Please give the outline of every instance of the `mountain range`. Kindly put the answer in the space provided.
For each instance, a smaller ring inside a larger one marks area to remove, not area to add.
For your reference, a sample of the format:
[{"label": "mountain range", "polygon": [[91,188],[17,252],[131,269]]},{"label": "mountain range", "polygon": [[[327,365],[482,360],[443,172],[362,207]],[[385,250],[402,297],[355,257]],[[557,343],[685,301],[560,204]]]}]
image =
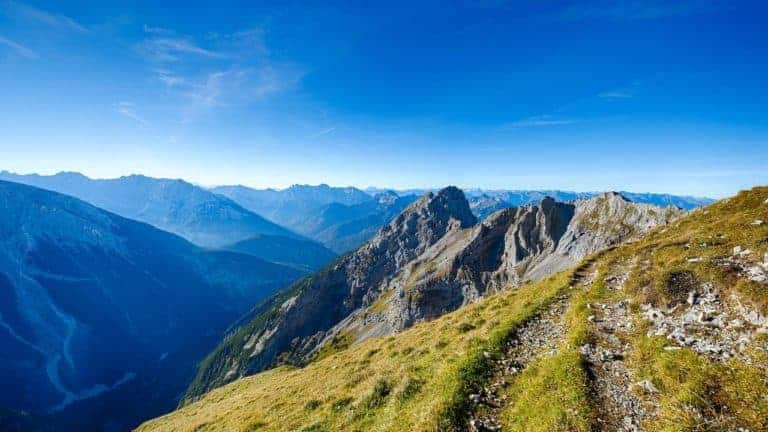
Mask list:
[{"label": "mountain range", "polygon": [[[0,180],[31,185],[76,197],[101,208],[127,218],[145,222],[158,228],[178,235],[200,246],[212,248],[230,248],[235,244],[253,237],[261,236],[259,242],[252,242],[247,252],[265,260],[285,263],[289,257],[284,254],[272,256],[270,252],[287,248],[302,249],[302,253],[294,256],[295,260],[286,262],[304,268],[314,269],[336,255],[319,244],[299,235],[244,208],[232,200],[182,180],[160,179],[137,175],[105,180],[89,178],[78,173],[64,172],[50,176],[13,174],[3,170],[0,174]],[[257,244],[264,247],[256,249]]]},{"label": "mountain range", "polygon": [[[105,180],[91,179],[78,173],[66,172],[48,176],[33,174],[23,175],[1,171],[0,179],[39,187],[74,196],[97,206],[125,217],[146,222],[159,228],[179,235],[201,246],[219,248],[227,248],[250,237],[265,236],[285,246],[299,240],[293,247],[312,250],[302,253],[301,257],[311,257],[308,262],[293,262],[300,267],[316,269],[311,262],[328,263],[329,249],[338,254],[353,250],[367,241],[388,221],[419,196],[430,191],[426,189],[394,190],[371,188],[363,190],[351,187],[295,185],[285,189],[255,189],[240,185],[214,187],[209,190],[181,180],[159,179],[138,175]],[[466,194],[473,212],[481,220],[497,210],[540,202],[546,195],[562,202],[595,197],[599,192],[573,192],[554,190],[501,190],[469,189]],[[687,210],[711,203],[712,199],[662,194],[619,192],[634,202],[664,206],[671,205]],[[260,252],[250,247],[250,253],[271,261],[284,262],[285,256],[271,257],[268,251],[281,249],[280,245],[267,245],[268,241],[261,237],[258,243],[266,246]],[[326,247],[305,242],[308,237]]]},{"label": "mountain range", "polygon": [[[224,195],[246,208],[296,232],[316,240],[338,253],[342,253],[355,249],[369,239],[394,216],[418,197],[431,191],[427,189],[394,190],[371,188],[363,190],[350,187],[295,185],[282,190],[270,189],[254,189],[241,185],[216,187],[211,191]],[[534,191],[530,190],[496,190],[470,189],[466,194],[473,212],[478,218],[483,219],[493,212],[506,208],[538,203],[547,196],[563,202],[596,197],[600,192],[572,192],[553,190]],[[619,192],[633,202],[665,206],[671,205],[687,210],[711,203],[713,199],[662,194]]]},{"label": "mountain range", "polygon": [[196,363],[215,346],[223,331],[254,304],[271,295],[304,273],[292,267],[272,263],[247,254],[203,249],[174,234],[104,211],[73,197],[17,183],[0,181],[0,346],[4,347],[0,362],[0,388],[7,389],[0,396],[0,406],[50,416],[42,424],[57,422],[62,430],[123,430],[150,416],[160,414],[175,406],[177,397],[192,377]]},{"label": "mountain range", "polygon": [[606,193],[594,198],[562,204],[547,196],[538,204],[499,210],[479,223],[462,191],[453,186],[435,193],[429,192],[411,204],[359,249],[338,259],[310,277],[304,278],[252,312],[250,320],[242,320],[217,349],[206,358],[186,396],[189,401],[222,384],[281,363],[300,365],[325,352],[374,337],[381,337],[401,331],[420,321],[432,319],[495,292],[545,277],[574,265],[587,256],[641,234],[660,224],[666,224],[683,213],[677,208],[633,203],[617,193]]},{"label": "mountain range", "polygon": [[373,196],[353,187],[340,188],[323,185],[317,186],[295,185],[283,190],[266,189],[258,190],[240,186],[225,186],[213,188],[212,190],[273,221],[320,242],[338,253],[343,253],[356,248],[370,238],[387,221],[413,200],[415,196],[400,196],[388,190]]}]

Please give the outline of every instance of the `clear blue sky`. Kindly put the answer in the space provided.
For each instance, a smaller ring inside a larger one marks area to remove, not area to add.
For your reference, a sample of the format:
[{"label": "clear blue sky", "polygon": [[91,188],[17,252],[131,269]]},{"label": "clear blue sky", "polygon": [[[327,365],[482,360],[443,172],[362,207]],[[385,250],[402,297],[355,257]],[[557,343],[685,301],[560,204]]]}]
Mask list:
[{"label": "clear blue sky", "polygon": [[552,2],[486,1],[384,2],[387,6],[371,6],[364,2],[258,2],[250,7],[228,2],[124,2],[0,1],[0,170],[49,173],[71,169],[100,178],[133,173],[182,178],[203,184],[240,183],[255,186],[285,186],[295,183],[398,187],[465,186],[501,188],[619,189],[720,196],[757,184],[768,184],[768,1],[598,1]]}]

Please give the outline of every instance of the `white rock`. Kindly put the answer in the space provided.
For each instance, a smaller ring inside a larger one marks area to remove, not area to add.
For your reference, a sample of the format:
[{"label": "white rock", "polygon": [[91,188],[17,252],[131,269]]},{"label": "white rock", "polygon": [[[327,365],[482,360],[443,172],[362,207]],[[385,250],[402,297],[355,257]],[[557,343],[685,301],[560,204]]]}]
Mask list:
[{"label": "white rock", "polygon": [[764,222],[763,220],[757,219],[751,223],[751,225],[758,226],[762,225]]},{"label": "white rock", "polygon": [[692,263],[696,263],[703,262],[703,258],[699,257],[695,257],[697,258],[691,258],[687,259],[687,262]]},{"label": "white rock", "polygon": [[651,381],[647,380],[643,380],[636,383],[635,384],[636,386],[640,388],[647,393],[649,393],[654,394],[659,392],[657,388],[655,387]]},{"label": "white rock", "polygon": [[732,250],[732,254],[735,256],[741,254],[742,250],[742,247],[740,246],[734,246]]}]

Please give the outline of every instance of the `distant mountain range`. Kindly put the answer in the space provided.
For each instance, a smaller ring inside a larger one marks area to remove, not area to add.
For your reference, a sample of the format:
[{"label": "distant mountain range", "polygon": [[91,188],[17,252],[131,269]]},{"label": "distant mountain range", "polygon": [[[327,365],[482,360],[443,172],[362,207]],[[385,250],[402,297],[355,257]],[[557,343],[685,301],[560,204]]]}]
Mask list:
[{"label": "distant mountain range", "polygon": [[[254,189],[243,186],[220,186],[211,190],[226,196],[244,207],[294,231],[320,242],[340,254],[355,249],[373,236],[380,227],[419,196],[431,191],[426,189],[392,190],[373,188],[362,190],[352,187],[337,188],[322,184],[318,186],[295,185],[283,190],[267,189]],[[473,213],[481,220],[497,210],[537,203],[547,196],[561,202],[597,197],[600,192],[573,192],[554,190],[535,191],[531,190],[494,190],[472,189],[467,191],[466,195]],[[623,196],[634,202],[663,206],[672,205],[687,210],[711,203],[713,199],[660,194],[620,192]]]},{"label": "distant mountain range", "polygon": [[0,181],[0,348],[0,389],[0,406],[47,415],[51,418],[40,422],[63,425],[57,430],[125,430],[143,419],[166,412],[176,404],[176,398],[193,376],[196,363],[213,347],[225,328],[253,305],[303,275],[303,271],[237,252],[205,250],[171,233],[104,211],[73,197],[17,183]]},{"label": "distant mountain range", "polygon": [[[598,191],[586,192],[577,192],[557,190],[521,190],[503,189],[493,190],[476,188],[464,190],[467,198],[471,203],[490,199],[499,202],[497,209],[538,203],[545,197],[550,197],[561,202],[565,202],[596,197],[603,193]],[[617,191],[624,197],[634,202],[662,206],[672,205],[685,210],[689,210],[712,203],[716,200],[710,198],[651,193],[639,193],[623,191]],[[410,189],[395,192],[401,195],[412,194],[418,195],[435,190],[431,189]],[[384,190],[375,188],[367,188],[366,193],[377,193]],[[477,207],[485,208],[485,205]]]},{"label": "distant mountain range", "polygon": [[[272,257],[268,251],[281,249],[280,245],[266,246],[269,238],[284,244],[292,243],[289,238],[301,240],[305,237],[316,241],[337,253],[344,253],[360,246],[390,219],[419,196],[431,191],[427,189],[393,190],[370,188],[363,190],[353,187],[295,185],[285,189],[255,189],[244,186],[218,186],[208,190],[181,180],[159,179],[138,175],[105,180],[90,179],[78,173],[66,172],[48,176],[34,174],[22,175],[1,171],[0,179],[32,185],[77,197],[97,206],[125,217],[145,222],[183,237],[201,246],[225,248],[254,236],[266,236],[250,246],[251,253],[270,261],[283,262],[286,256]],[[499,209],[537,203],[546,195],[562,202],[595,197],[600,192],[574,192],[554,190],[500,190],[468,189],[466,195],[473,213],[481,220]],[[635,202],[662,206],[671,205],[687,210],[711,203],[713,199],[661,194],[621,192],[623,196]],[[311,248],[312,252],[301,253],[310,260],[291,264],[314,269],[310,261],[320,262],[330,251],[317,245],[299,241],[303,248]],[[259,253],[253,248],[256,244],[265,245]]]},{"label": "distant mountain range", "polygon": [[[248,249],[248,253],[269,261],[291,264],[301,268],[315,269],[336,255],[321,245],[266,219],[223,196],[181,180],[159,179],[136,175],[107,180],[91,179],[80,174],[65,172],[50,176],[30,175],[20,175],[2,171],[0,175],[1,180],[31,185],[76,197],[96,206],[124,217],[148,223],[158,228],[181,236],[198,245],[213,248],[229,248],[233,244],[261,235],[259,243],[253,243]],[[271,251],[276,251],[290,244],[302,248],[303,252],[293,256],[299,261],[287,262],[288,256],[284,254],[271,255]]]},{"label": "distant mountain range", "polygon": [[336,188],[322,184],[318,186],[296,185],[283,190],[268,189],[264,190],[253,189],[243,186],[222,186],[211,190],[231,199],[246,208],[290,229],[320,242],[340,254],[355,248],[366,241],[394,213],[398,213],[407,202],[394,195],[394,199],[375,197],[353,187]]},{"label": "distant mountain range", "polygon": [[224,247],[224,249],[252,255],[264,259],[277,263],[293,266],[307,272],[318,269],[335,258],[336,254],[318,243],[307,239],[298,239],[290,237],[267,235],[256,235]]}]

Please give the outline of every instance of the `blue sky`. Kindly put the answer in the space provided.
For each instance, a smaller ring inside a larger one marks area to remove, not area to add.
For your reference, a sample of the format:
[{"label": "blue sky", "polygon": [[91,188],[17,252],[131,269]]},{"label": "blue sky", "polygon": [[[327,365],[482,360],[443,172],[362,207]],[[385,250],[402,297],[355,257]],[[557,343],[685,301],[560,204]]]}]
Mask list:
[{"label": "blue sky", "polygon": [[223,0],[206,4],[191,2],[0,2],[0,170],[48,173],[72,169],[99,178],[135,173],[182,178],[206,185],[235,183],[281,187],[296,183],[394,187],[429,187],[453,184],[466,187],[595,190],[613,189],[718,196],[768,181],[768,37],[765,2],[703,0],[530,2],[492,0],[389,3],[373,7],[364,2],[262,2],[246,7]]}]

